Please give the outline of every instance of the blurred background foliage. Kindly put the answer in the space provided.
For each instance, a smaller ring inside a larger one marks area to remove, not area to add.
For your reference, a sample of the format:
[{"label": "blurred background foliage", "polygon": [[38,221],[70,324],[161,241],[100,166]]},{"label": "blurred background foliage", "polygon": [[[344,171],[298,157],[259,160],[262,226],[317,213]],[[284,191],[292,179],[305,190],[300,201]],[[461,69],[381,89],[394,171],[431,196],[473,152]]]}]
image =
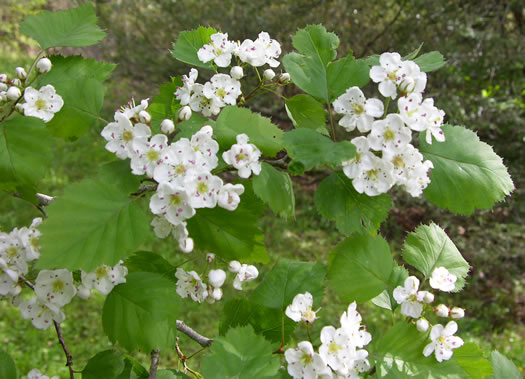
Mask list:
[{"label": "blurred background foliage", "polygon": [[[433,97],[437,106],[446,111],[448,122],[472,128],[503,157],[517,188],[511,197],[490,211],[478,211],[470,216],[458,216],[435,208],[423,199],[414,199],[401,192],[393,191],[394,207],[381,232],[391,243],[394,251],[399,254],[406,234],[420,224],[433,220],[444,227],[472,267],[470,280],[464,292],[441,299],[467,308],[467,318],[460,321],[462,336],[488,349],[495,347],[513,359],[520,368],[525,364],[525,205],[524,194],[525,172],[525,13],[523,0],[383,0],[379,1],[359,0],[279,0],[96,0],[94,4],[102,27],[109,35],[100,45],[86,49],[57,49],[56,53],[81,55],[119,64],[106,87],[105,118],[110,119],[114,110],[133,96],[138,99],[156,96],[156,87],[171,77],[187,73],[190,67],[174,60],[169,51],[179,32],[207,24],[228,33],[231,39],[255,38],[262,29],[281,42],[283,54],[292,50],[291,37],[297,28],[320,23],[340,37],[340,55],[350,51],[358,58],[387,51],[396,51],[406,55],[423,43],[422,52],[438,50],[447,58],[447,66],[429,75],[427,95]],[[296,220],[285,221],[268,214],[261,222],[269,249],[273,255],[326,262],[327,254],[342,237],[330,222],[321,219],[313,204],[313,194],[318,183],[327,173],[319,172],[305,178],[293,178],[298,200]],[[62,353],[51,330],[42,333],[31,328],[15,309],[1,302],[0,338],[21,366],[22,374],[37,366],[52,375],[64,372]],[[43,10],[59,10],[79,5],[85,1],[65,0],[0,0],[0,72],[13,72],[16,65],[28,66],[38,51],[34,43],[18,31],[18,24],[25,16]],[[55,161],[42,184],[41,192],[56,195],[67,184],[93,174],[101,163],[113,157],[103,149],[99,124],[75,142],[57,141]],[[88,303],[76,300],[69,307],[63,331],[72,344],[80,368],[91,355],[109,346],[97,318],[103,299],[99,297]],[[0,193],[0,226],[4,231],[28,222],[39,215],[32,207]],[[185,301],[184,320],[206,334],[215,335],[218,321],[215,315],[221,304],[196,306]],[[251,106],[285,128],[290,126],[281,102],[273,98],[262,96]],[[334,322],[345,306],[328,293],[323,323]],[[389,322],[384,312],[372,306],[362,312],[369,325]],[[173,247],[164,242],[151,242],[151,246],[173,261]],[[293,89],[287,87],[284,94],[291,97]],[[188,353],[197,348],[188,343]]]}]

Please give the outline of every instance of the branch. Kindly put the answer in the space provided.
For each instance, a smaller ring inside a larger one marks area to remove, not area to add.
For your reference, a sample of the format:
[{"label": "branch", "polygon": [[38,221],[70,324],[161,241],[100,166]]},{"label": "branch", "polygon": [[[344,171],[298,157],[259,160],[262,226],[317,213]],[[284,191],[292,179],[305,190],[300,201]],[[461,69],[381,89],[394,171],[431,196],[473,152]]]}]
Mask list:
[{"label": "branch", "polygon": [[151,364],[150,368],[149,379],[155,379],[157,374],[157,369],[159,361],[159,354],[160,354],[159,350],[152,350],[151,353]]},{"label": "branch", "polygon": [[183,321],[177,320],[176,323],[176,328],[183,333],[198,343],[203,347],[205,347],[210,346],[214,339],[210,339],[201,335],[185,324]]}]

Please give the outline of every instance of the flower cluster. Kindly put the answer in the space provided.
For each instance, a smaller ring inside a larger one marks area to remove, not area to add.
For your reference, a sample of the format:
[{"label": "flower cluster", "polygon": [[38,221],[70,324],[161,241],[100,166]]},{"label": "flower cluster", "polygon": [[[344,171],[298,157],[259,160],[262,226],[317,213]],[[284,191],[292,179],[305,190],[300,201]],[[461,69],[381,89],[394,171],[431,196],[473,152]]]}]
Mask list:
[{"label": "flower cluster", "polygon": [[39,370],[35,368],[36,369],[32,369],[27,375],[27,379],[59,379],[59,377],[58,376],[54,376],[50,378],[49,377],[49,376],[42,374],[43,373]]},{"label": "flower cluster", "polygon": [[[368,352],[362,348],[369,344],[372,338],[361,324],[362,319],[357,309],[354,301],[340,318],[340,327],[328,326],[323,327],[320,334],[321,346],[316,354],[310,341],[301,341],[296,348],[291,348],[285,351],[285,358],[288,363],[288,373],[294,378],[315,378],[324,377],[353,378],[358,376],[360,372],[366,372],[371,368],[368,359]],[[286,310],[286,315],[297,322],[304,321],[308,324],[314,322],[316,318],[316,312],[312,311],[313,296],[308,292],[296,295]]]},{"label": "flower cluster", "polygon": [[411,144],[412,131],[425,132],[427,143],[431,144],[433,136],[439,143],[444,141],[445,137],[441,129],[444,119],[444,112],[434,106],[433,98],[423,99],[422,94],[425,88],[427,79],[426,75],[415,62],[408,60],[403,61],[398,53],[383,53],[380,57],[380,65],[371,67],[370,77],[375,83],[379,83],[379,92],[387,98],[387,107],[390,100],[399,96],[396,113],[387,113],[381,100],[373,98],[367,100],[359,87],[352,87],[334,101],[333,105],[336,113],[344,115],[338,123],[349,132],[357,128],[362,133],[369,133],[365,136],[354,137],[351,141],[356,147],[356,157],[342,163],[344,173],[352,182],[357,191],[372,196],[387,192],[393,185],[400,185],[414,197],[420,196],[422,192],[430,183],[429,170],[433,168],[432,162],[424,159],[418,149]]},{"label": "flower cluster", "polygon": [[96,289],[103,295],[108,295],[116,285],[127,282],[125,278],[128,272],[127,268],[123,264],[121,260],[113,267],[105,265],[97,267],[95,271],[87,273],[81,270],[81,280],[82,284],[78,287],[78,296],[84,299],[89,298],[92,289]]}]

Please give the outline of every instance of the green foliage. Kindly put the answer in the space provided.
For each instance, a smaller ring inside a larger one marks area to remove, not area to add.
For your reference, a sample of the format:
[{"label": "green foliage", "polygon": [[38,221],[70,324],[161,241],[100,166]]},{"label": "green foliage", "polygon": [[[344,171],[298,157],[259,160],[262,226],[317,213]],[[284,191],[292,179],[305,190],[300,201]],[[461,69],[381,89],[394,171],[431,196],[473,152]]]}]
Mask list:
[{"label": "green foliage", "polygon": [[318,305],[323,295],[323,287],[326,271],[326,267],[320,263],[309,262],[291,261],[287,259],[280,259],[255,290],[251,297],[251,302],[270,308],[279,309],[282,311],[290,304],[295,296],[300,293],[310,292],[314,300],[314,304]]},{"label": "green foliage", "polygon": [[190,378],[189,376],[177,370],[169,369],[165,369],[163,370],[159,370],[158,369],[156,378],[161,379],[175,379],[180,378],[184,379],[186,378]]},{"label": "green foliage", "polygon": [[429,72],[437,70],[445,65],[445,61],[441,53],[437,51],[431,51],[433,52],[426,53],[414,59],[414,63],[418,64],[422,72]]},{"label": "green foliage", "polygon": [[249,143],[255,144],[266,156],[273,157],[282,149],[282,138],[283,132],[267,118],[253,112],[246,108],[241,108],[233,106],[228,106],[223,108],[217,120],[214,130],[214,136],[223,150],[228,150],[232,145],[236,143],[236,136],[242,133],[247,134],[249,138]]},{"label": "green foliage", "polygon": [[323,105],[311,96],[304,94],[300,94],[287,99],[285,104],[288,115],[296,128],[306,128],[315,130],[321,133],[326,131],[326,112]]},{"label": "green foliage", "polygon": [[375,234],[379,228],[381,223],[386,220],[389,211],[392,206],[392,200],[388,194],[382,194],[378,196],[371,197],[364,194],[359,194],[354,188],[351,181],[343,173],[339,172],[331,175],[323,180],[318,187],[315,196],[315,203],[316,207],[323,217],[331,221],[335,221],[338,230],[347,235],[354,233],[364,233]]},{"label": "green foliage", "polygon": [[274,168],[270,164],[263,162],[261,171],[258,176],[254,176],[252,180],[254,193],[263,201],[270,206],[273,212],[285,218],[295,218],[295,200],[292,182],[289,176],[286,172],[281,172]]},{"label": "green foliage", "polygon": [[208,63],[204,63],[200,61],[197,55],[198,50],[204,45],[209,43],[211,35],[217,32],[214,28],[210,27],[206,28],[201,26],[199,28],[191,31],[186,31],[179,33],[177,40],[173,45],[171,53],[178,60],[191,65],[194,66],[212,70],[215,70],[212,61]]},{"label": "green foliage", "polygon": [[28,35],[37,40],[43,50],[53,47],[63,47],[67,46],[76,47],[89,46],[97,43],[105,37],[105,33],[97,26],[97,19],[94,8],[91,4],[87,3],[77,8],[71,9],[64,11],[51,12],[43,11],[35,15],[26,17],[20,25],[20,31]]},{"label": "green foliage", "polygon": [[390,310],[395,310],[399,305],[395,300],[393,296],[393,291],[396,287],[400,286],[404,286],[404,281],[409,275],[408,271],[402,266],[394,265],[393,269],[388,279],[387,284],[387,288],[380,294],[371,300],[374,304],[382,308]]},{"label": "green foliage", "polygon": [[175,290],[175,284],[161,275],[147,272],[135,272],[127,275],[126,283],[117,285],[106,299],[103,310],[103,323],[104,331],[113,343],[117,342],[129,351],[140,349],[147,351],[154,349],[171,349],[175,342],[176,318],[178,314],[180,299]]},{"label": "green foliage", "polygon": [[454,349],[453,358],[464,371],[468,374],[469,378],[476,379],[482,379],[491,376],[493,373],[492,365],[483,355],[483,353],[477,345],[473,343],[468,343],[455,350]]},{"label": "green foliage", "polygon": [[465,283],[465,279],[469,270],[469,265],[454,244],[443,230],[433,223],[428,226],[424,225],[419,226],[416,230],[408,235],[405,242],[403,250],[403,259],[408,263],[420,271],[427,279],[430,278],[434,269],[442,266],[457,277],[454,292],[461,290]]},{"label": "green foliage", "polygon": [[180,85],[182,86],[182,77],[173,77],[170,82],[165,83],[159,87],[159,95],[153,98],[151,105],[147,108],[152,118],[151,125],[154,133],[160,133],[160,124],[165,119],[170,119],[175,122],[178,116],[177,112],[181,107],[180,103],[176,100],[174,93]]},{"label": "green foliage", "polygon": [[124,359],[121,353],[113,350],[106,350],[98,353],[87,362],[86,366],[82,371],[82,379],[97,379],[103,377],[109,379],[115,379],[122,373],[125,367]]},{"label": "green foliage", "polygon": [[434,141],[431,145],[425,142],[424,133],[421,134],[420,150],[424,157],[433,162],[434,168],[430,173],[431,182],[423,193],[433,203],[439,207],[448,209],[455,213],[470,214],[476,209],[491,209],[496,202],[500,201],[514,189],[514,185],[500,157],[496,155],[488,144],[481,142],[474,132],[459,126],[443,125],[446,141],[441,143]]},{"label": "green foliage", "polygon": [[226,378],[230,377],[251,379],[252,378],[274,378],[279,376],[277,375],[280,365],[280,358],[276,355],[272,354],[272,346],[265,338],[256,334],[250,326],[230,329],[225,336],[220,336],[216,338],[210,348],[210,354],[203,359],[201,370],[204,377]]},{"label": "green foliage", "polygon": [[346,57],[333,62],[329,63],[327,67],[327,78],[329,94],[329,103],[333,102],[338,97],[344,93],[349,88],[354,86],[361,87],[365,86],[370,81],[368,64],[363,60],[356,60],[351,54]]},{"label": "green foliage", "polygon": [[290,131],[284,134],[283,138],[284,146],[292,159],[291,165],[301,168],[294,172],[291,171],[292,174],[302,174],[301,169],[303,172],[315,168],[319,168],[326,165],[333,168],[341,165],[341,162],[354,158],[356,150],[354,145],[348,141],[334,142],[328,138],[312,130],[303,128]]},{"label": "green foliage", "polygon": [[17,373],[16,366],[13,360],[9,354],[3,351],[0,351],[0,378],[9,379],[16,379],[17,377]]},{"label": "green foliage", "polygon": [[394,264],[388,244],[381,236],[374,237],[367,235],[354,235],[347,238],[335,247],[329,255],[329,264],[327,276],[330,286],[341,298],[344,302],[363,302],[374,298],[386,289],[390,287],[389,280],[394,268]]},{"label": "green foliage", "polygon": [[493,379],[521,379],[522,377],[521,373],[514,363],[506,357],[497,351],[492,351],[490,358],[494,372]]},{"label": "green foliage", "polygon": [[126,259],[124,264],[129,272],[147,272],[159,274],[175,282],[175,277],[176,267],[163,258],[158,254],[147,251],[140,251]]}]

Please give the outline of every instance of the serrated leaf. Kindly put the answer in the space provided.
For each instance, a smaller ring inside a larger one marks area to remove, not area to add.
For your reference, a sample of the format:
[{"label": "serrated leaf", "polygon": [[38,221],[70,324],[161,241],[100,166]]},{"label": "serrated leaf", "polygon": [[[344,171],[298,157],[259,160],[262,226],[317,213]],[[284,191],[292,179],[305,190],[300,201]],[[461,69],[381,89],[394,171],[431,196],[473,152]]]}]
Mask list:
[{"label": "serrated leaf", "polygon": [[434,269],[442,266],[457,277],[454,292],[461,290],[465,283],[465,279],[469,270],[469,265],[454,244],[443,230],[433,223],[428,226],[424,225],[419,226],[414,232],[408,234],[404,244],[402,256],[405,261],[420,271],[426,278],[430,278]]},{"label": "serrated leaf", "polygon": [[114,350],[108,350],[98,353],[91,358],[90,358],[82,372],[82,379],[97,379],[103,377],[109,379],[117,378],[121,374],[125,367],[125,362],[122,354]]},{"label": "serrated leaf", "polygon": [[118,343],[129,351],[140,349],[144,351],[150,351],[154,349],[171,349],[175,342],[176,318],[178,314],[180,299],[176,292],[175,284],[161,275],[153,273],[141,272],[134,272],[127,275],[126,282],[115,287],[105,300],[103,311],[103,325],[105,333],[113,343]]},{"label": "serrated leaf", "polygon": [[246,108],[241,108],[234,106],[226,106],[221,112],[217,120],[214,129],[214,136],[217,140],[222,150],[228,150],[232,145],[236,143],[236,136],[243,133],[248,135],[249,139],[249,143],[255,144],[266,156],[273,157],[282,149],[282,138],[283,132],[267,118],[252,112]]},{"label": "serrated leaf", "polygon": [[222,312],[219,332],[222,336],[231,328],[239,326],[251,325],[257,334],[261,334],[269,341],[280,346],[282,339],[282,324],[284,319],[285,343],[288,341],[296,327],[297,323],[286,317],[280,309],[274,309],[255,304],[247,299],[232,299],[225,304]]},{"label": "serrated leaf", "polygon": [[126,266],[129,272],[150,272],[159,274],[171,280],[175,280],[176,267],[163,258],[158,254],[146,251],[140,251],[126,259],[124,266]]},{"label": "serrated leaf", "polygon": [[394,265],[393,269],[387,282],[387,287],[382,293],[371,300],[374,304],[380,307],[390,310],[395,310],[399,305],[395,300],[393,296],[393,290],[399,286],[403,286],[405,280],[409,274],[407,270],[402,266]]},{"label": "serrated leaf", "polygon": [[13,360],[9,354],[3,351],[0,351],[0,378],[11,379],[17,379],[17,373],[16,366]]},{"label": "serrated leaf", "polygon": [[70,185],[65,188],[64,194],[56,199],[47,209],[49,218],[45,220],[40,229],[42,234],[40,241],[42,247],[41,256],[37,264],[39,268],[52,268],[59,267],[74,270],[81,269],[88,272],[103,264],[113,265],[133,251],[150,233],[149,219],[143,210],[122,191],[112,184],[88,179],[81,182]]},{"label": "serrated leaf", "polygon": [[292,159],[292,163],[297,162],[302,165],[303,169],[306,171],[326,165],[330,167],[335,167],[340,166],[343,161],[348,160],[354,157],[356,152],[355,146],[348,141],[334,142],[328,138],[310,129],[296,129],[284,134],[283,138],[284,146],[288,152]]},{"label": "serrated leaf", "polygon": [[244,378],[248,379],[257,378],[273,378],[278,376],[278,372],[280,365],[280,358],[272,353],[272,345],[263,337],[256,334],[250,326],[230,329],[225,336],[220,336],[216,338],[210,348],[210,354],[204,358],[201,367],[202,374],[207,378]]},{"label": "serrated leaf", "polygon": [[101,182],[110,184],[119,190],[127,194],[130,194],[137,191],[141,182],[141,177],[131,173],[129,162],[128,160],[117,159],[101,166],[96,179]]},{"label": "serrated leaf", "polygon": [[390,287],[389,280],[394,268],[394,264],[388,243],[380,236],[373,237],[368,235],[354,235],[347,238],[333,249],[329,255],[329,264],[327,276],[330,286],[345,302],[363,302],[371,299]]},{"label": "serrated leaf", "polygon": [[306,128],[318,131],[326,130],[326,112],[324,106],[313,97],[305,94],[300,94],[286,99],[286,110],[295,127],[298,128]]},{"label": "serrated leaf", "polygon": [[386,220],[389,211],[392,205],[391,197],[387,194],[371,197],[364,194],[359,194],[354,188],[351,181],[343,173],[338,172],[324,179],[319,185],[315,194],[315,203],[316,207],[323,217],[331,221],[335,221],[338,230],[347,235],[354,233],[364,233],[375,234],[379,228],[381,223]]},{"label": "serrated leaf", "polygon": [[491,354],[490,358],[494,374],[493,377],[495,379],[522,379],[522,376],[519,370],[513,362],[502,354],[495,350]]},{"label": "serrated leaf", "polygon": [[18,116],[0,123],[0,186],[5,188],[21,186],[34,193],[34,185],[44,176],[47,166],[52,158],[52,152],[53,138],[46,129],[43,121],[33,117],[28,117]]},{"label": "serrated leaf", "polygon": [[217,32],[214,28],[209,27],[207,28],[200,26],[199,28],[191,31],[184,31],[179,34],[177,39],[172,48],[173,48],[171,52],[174,57],[179,60],[190,65],[207,69],[214,70],[215,69],[211,61],[207,63],[200,61],[197,55],[198,50],[204,45],[209,43],[211,35]]},{"label": "serrated leaf", "polygon": [[453,358],[458,364],[468,375],[472,379],[482,379],[488,377],[493,374],[492,364],[483,355],[483,353],[479,347],[473,343],[468,343],[453,351]]},{"label": "serrated leaf", "polygon": [[369,73],[370,69],[367,63],[363,60],[357,60],[351,55],[328,64],[327,69],[327,78],[329,93],[329,103],[333,102],[336,98],[345,93],[347,89],[356,86],[361,88],[367,84],[370,80]]},{"label": "serrated leaf", "polygon": [[159,87],[159,94],[153,98],[152,102],[148,108],[148,111],[152,117],[151,126],[154,134],[160,132],[160,124],[165,119],[170,119],[175,122],[178,116],[177,112],[181,107],[180,103],[176,100],[174,93],[180,85],[182,87],[182,81],[181,77],[173,77],[170,82],[165,83]]},{"label": "serrated leaf", "polygon": [[97,26],[97,19],[94,8],[91,4],[87,3],[79,7],[67,10],[54,12],[42,11],[35,15],[27,16],[20,25],[20,31],[34,38],[40,45],[42,49],[47,49],[53,47],[63,47],[67,46],[76,47],[89,46],[97,43],[105,37],[105,33]]},{"label": "serrated leaf", "polygon": [[421,135],[419,148],[425,159],[431,160],[434,166],[430,174],[431,182],[424,192],[427,199],[439,207],[448,209],[455,213],[470,214],[476,209],[491,209],[496,202],[500,201],[514,189],[514,185],[500,157],[496,155],[488,144],[481,142],[475,133],[465,128],[457,126],[443,125],[443,130],[447,141],[440,143],[435,141],[430,145],[426,143],[423,132]]},{"label": "serrated leaf", "polygon": [[423,54],[415,59],[414,60],[415,63],[418,64],[422,72],[429,72],[437,70],[445,65],[445,61],[441,53],[437,51],[433,51],[428,53]]},{"label": "serrated leaf", "polygon": [[310,292],[313,297],[315,306],[319,304],[324,292],[323,285],[326,272],[326,267],[320,263],[291,261],[286,259],[280,259],[275,265],[271,271],[264,276],[263,280],[254,291],[250,299],[254,303],[270,308],[280,309],[283,312],[287,306],[292,303],[294,297],[300,293]]},{"label": "serrated leaf", "polygon": [[258,176],[254,176],[252,180],[254,193],[263,201],[268,204],[274,213],[286,218],[295,218],[295,200],[292,182],[289,176],[286,172],[279,171],[267,163],[263,162],[261,171]]}]

